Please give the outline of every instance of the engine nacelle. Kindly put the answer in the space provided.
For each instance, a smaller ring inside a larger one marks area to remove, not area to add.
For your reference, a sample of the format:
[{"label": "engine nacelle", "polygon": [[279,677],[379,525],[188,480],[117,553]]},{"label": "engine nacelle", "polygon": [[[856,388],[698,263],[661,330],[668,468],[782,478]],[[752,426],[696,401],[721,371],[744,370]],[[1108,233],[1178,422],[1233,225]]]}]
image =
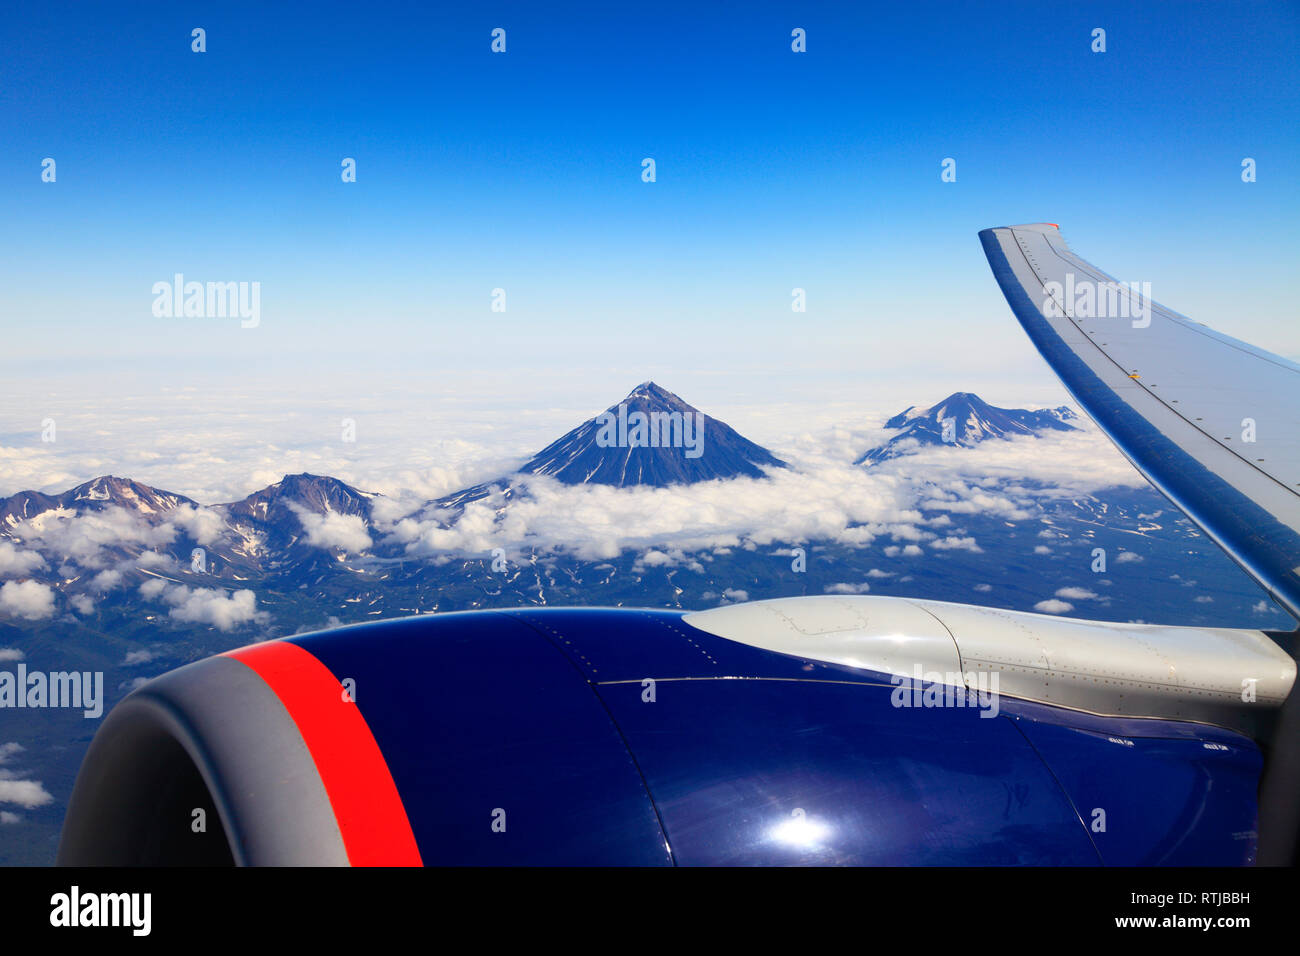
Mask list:
[{"label": "engine nacelle", "polygon": [[[58,862],[71,865],[765,864],[1239,864],[1252,862],[1260,755],[1244,718],[1209,721],[1206,710],[1169,715],[1169,700],[1210,700],[1225,715],[1243,712],[1201,688],[1182,695],[1145,687],[1152,675],[1115,657],[1115,645],[1094,634],[1121,673],[1090,675],[1086,642],[1039,615],[1012,615],[999,654],[967,622],[965,643],[944,620],[980,610],[891,598],[807,598],[739,605],[700,613],[595,609],[489,611],[422,616],[349,627],[246,647],[169,672],[129,695],[106,717],[83,762],[66,818]],[[1294,663],[1278,649],[1226,631],[1233,655],[1262,680],[1261,710],[1294,678]],[[1129,709],[1087,706],[1109,700]]]}]

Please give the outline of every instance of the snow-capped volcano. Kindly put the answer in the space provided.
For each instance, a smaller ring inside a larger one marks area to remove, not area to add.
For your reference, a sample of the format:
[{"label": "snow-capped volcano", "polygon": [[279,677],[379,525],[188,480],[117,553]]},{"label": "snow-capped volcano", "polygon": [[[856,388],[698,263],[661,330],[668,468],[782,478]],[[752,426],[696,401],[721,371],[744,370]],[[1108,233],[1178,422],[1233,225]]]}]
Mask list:
[{"label": "snow-capped volcano", "polygon": [[108,508],[119,507],[138,514],[149,520],[157,519],[178,506],[197,504],[189,498],[152,487],[130,479],[107,475],[98,477],[58,494],[50,495],[34,491],[21,491],[0,500],[0,536],[11,534],[20,523],[41,519],[42,515],[53,512],[69,514],[100,511]]},{"label": "snow-capped volcano", "polygon": [[[292,475],[237,502],[221,505],[200,505],[189,498],[126,479],[104,475],[54,496],[26,490],[0,500],[0,551],[9,555],[9,564],[57,580],[75,583],[102,569],[127,567],[133,579],[139,577],[137,558],[147,552],[157,552],[149,561],[151,572],[162,569],[173,575],[191,566],[193,549],[203,547],[203,575],[247,579],[273,568],[310,563],[312,558],[342,543],[368,541],[368,523],[375,494],[360,491],[331,476]],[[23,553],[8,551],[16,544]]]},{"label": "snow-capped volcano", "polygon": [[359,490],[336,478],[303,473],[285,476],[281,481],[260,490],[237,502],[217,507],[225,513],[230,530],[239,542],[235,549],[238,555],[267,567],[280,567],[296,563],[310,565],[320,550],[352,539],[354,551],[369,546],[368,524],[373,503],[380,495]]},{"label": "snow-capped volcano", "polygon": [[948,444],[969,447],[988,439],[1007,439],[1017,436],[1035,436],[1046,430],[1073,431],[1079,428],[1071,423],[1079,417],[1067,407],[1037,410],[999,408],[988,404],[971,392],[959,392],[922,411],[912,406],[887,421],[884,427],[898,430],[898,434],[884,444],[870,450],[855,463],[867,465],[897,457],[921,447]]},{"label": "snow-capped volcano", "polygon": [[744,476],[764,478],[763,467],[785,467],[785,463],[760,446],[744,438],[726,424],[699,411],[668,390],[648,380],[635,388],[620,402],[556,440],[519,469],[520,474],[549,475],[567,484],[595,483],[617,486],[647,485],[657,487]]},{"label": "snow-capped volcano", "polygon": [[234,519],[244,518],[275,525],[284,525],[296,532],[302,526],[298,519],[299,509],[322,515],[333,513],[347,515],[359,515],[368,520],[373,501],[378,495],[356,489],[336,478],[303,473],[296,475],[286,475],[281,481],[260,490],[239,501],[223,506]]}]

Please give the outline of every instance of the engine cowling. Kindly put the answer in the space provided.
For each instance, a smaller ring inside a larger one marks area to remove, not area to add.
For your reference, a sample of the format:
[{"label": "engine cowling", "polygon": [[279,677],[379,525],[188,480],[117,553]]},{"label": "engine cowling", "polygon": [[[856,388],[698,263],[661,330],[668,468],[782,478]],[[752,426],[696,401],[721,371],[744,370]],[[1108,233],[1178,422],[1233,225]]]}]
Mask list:
[{"label": "engine cowling", "polygon": [[[877,634],[863,618],[867,643],[894,647],[894,657],[846,662],[804,643],[774,649],[770,635],[748,644],[713,612],[576,609],[469,612],[384,621],[255,645],[179,668],[132,693],[107,716],[83,763],[67,814],[58,862],[71,865],[768,864],[946,864],[1247,863],[1253,860],[1259,749],[1247,735],[1210,724],[1132,715],[1106,715],[929,680],[910,687],[908,642],[939,647],[944,634],[901,633],[894,625],[903,599],[872,598]],[[806,621],[826,620],[826,605],[809,604],[801,635],[825,636]]]}]

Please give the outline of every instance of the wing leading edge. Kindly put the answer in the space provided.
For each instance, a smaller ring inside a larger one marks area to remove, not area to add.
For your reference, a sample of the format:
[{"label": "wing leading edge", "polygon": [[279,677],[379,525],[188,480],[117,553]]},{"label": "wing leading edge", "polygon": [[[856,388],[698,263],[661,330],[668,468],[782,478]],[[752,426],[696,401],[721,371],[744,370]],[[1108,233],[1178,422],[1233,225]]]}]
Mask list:
[{"label": "wing leading edge", "polygon": [[1022,327],[1076,400],[1150,482],[1181,509],[1290,612],[1300,619],[1300,366],[1211,330],[1152,302],[1144,290],[1128,287],[1074,255],[1052,223],[984,229],[979,236],[995,277]]}]

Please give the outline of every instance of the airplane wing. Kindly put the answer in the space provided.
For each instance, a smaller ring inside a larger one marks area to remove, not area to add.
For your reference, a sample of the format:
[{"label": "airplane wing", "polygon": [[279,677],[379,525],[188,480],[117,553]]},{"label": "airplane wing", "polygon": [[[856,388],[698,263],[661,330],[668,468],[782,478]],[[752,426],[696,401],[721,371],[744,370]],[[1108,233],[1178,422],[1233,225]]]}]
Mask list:
[{"label": "airplane wing", "polygon": [[[1072,253],[1055,224],[1039,223],[982,230],[979,236],[993,273],[1019,322],[1072,395],[1147,479],[1195,522],[1296,618],[1300,620],[1300,366],[1213,330],[1152,302],[1147,288],[1128,288]],[[1259,803],[1260,863],[1293,865],[1300,857],[1300,698],[1293,691],[1280,711],[1261,782]]]},{"label": "airplane wing", "polygon": [[986,229],[979,235],[993,272],[1019,323],[1076,400],[1141,472],[1296,617],[1300,619],[1300,366],[1217,332],[1151,301],[1148,289],[1131,289],[1072,253],[1055,224],[1039,223]]}]

